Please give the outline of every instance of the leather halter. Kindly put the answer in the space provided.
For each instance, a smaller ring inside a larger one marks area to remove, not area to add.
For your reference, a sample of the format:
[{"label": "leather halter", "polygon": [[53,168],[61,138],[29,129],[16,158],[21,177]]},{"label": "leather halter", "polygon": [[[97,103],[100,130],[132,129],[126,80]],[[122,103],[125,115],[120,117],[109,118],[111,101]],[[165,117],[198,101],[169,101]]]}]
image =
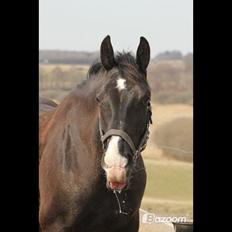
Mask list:
[{"label": "leather halter", "polygon": [[136,147],[133,141],[129,135],[124,131],[119,129],[110,129],[104,134],[102,129],[100,117],[100,112],[99,115],[99,129],[101,137],[101,141],[103,146],[103,150],[105,151],[105,147],[104,144],[106,140],[110,137],[114,135],[119,136],[128,144],[131,149],[133,153],[133,161],[135,162],[141,153],[146,147],[147,141],[149,137],[149,124],[152,123],[151,120],[151,118],[149,118],[146,126],[146,129],[141,140],[140,141],[138,148],[136,150]]}]

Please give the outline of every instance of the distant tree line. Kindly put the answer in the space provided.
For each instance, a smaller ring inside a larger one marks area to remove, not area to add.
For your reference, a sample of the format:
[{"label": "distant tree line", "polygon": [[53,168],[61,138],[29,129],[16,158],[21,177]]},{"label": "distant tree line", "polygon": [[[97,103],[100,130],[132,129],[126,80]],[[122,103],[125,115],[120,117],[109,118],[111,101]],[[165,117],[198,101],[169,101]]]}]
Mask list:
[{"label": "distant tree line", "polygon": [[39,53],[39,63],[42,64],[91,64],[98,59],[99,55],[99,52],[91,52],[69,51],[49,50],[40,50]]},{"label": "distant tree line", "polygon": [[[49,50],[48,50],[40,50],[39,53],[39,63],[44,64],[91,64],[96,61],[99,60],[99,51],[93,52],[72,51]],[[151,58],[151,62],[156,62],[164,60],[181,60],[185,58],[185,56],[179,51],[168,51],[160,53],[152,59]],[[192,54],[191,53],[187,55],[187,56]]]}]

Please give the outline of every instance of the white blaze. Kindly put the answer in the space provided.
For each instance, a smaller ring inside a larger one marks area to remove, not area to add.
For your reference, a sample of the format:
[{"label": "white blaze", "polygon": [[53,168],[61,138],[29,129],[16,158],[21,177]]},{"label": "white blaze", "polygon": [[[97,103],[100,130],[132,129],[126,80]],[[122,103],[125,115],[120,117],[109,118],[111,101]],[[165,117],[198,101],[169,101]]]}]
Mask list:
[{"label": "white blaze", "polygon": [[112,136],[110,139],[107,149],[105,154],[104,161],[108,168],[115,167],[125,167],[128,161],[127,158],[126,158],[119,153],[119,141],[122,139],[118,136]]},{"label": "white blaze", "polygon": [[117,80],[117,84],[116,88],[120,91],[126,88],[126,84],[125,86],[126,80],[122,78],[120,78]]}]

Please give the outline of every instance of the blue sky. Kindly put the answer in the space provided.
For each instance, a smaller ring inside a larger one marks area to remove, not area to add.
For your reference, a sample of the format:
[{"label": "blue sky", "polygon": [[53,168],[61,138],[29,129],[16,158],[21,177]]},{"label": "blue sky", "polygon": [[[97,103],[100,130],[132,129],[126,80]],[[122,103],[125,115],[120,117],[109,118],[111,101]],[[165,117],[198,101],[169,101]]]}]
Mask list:
[{"label": "blue sky", "polygon": [[140,36],[145,36],[149,41],[151,48],[151,52],[153,56],[160,52],[168,50],[179,50],[185,54],[193,51],[193,0],[91,0],[39,0],[39,49],[46,49],[74,50],[89,51],[94,51],[99,50],[100,44],[103,38],[109,34],[115,51],[131,51],[136,52]]}]

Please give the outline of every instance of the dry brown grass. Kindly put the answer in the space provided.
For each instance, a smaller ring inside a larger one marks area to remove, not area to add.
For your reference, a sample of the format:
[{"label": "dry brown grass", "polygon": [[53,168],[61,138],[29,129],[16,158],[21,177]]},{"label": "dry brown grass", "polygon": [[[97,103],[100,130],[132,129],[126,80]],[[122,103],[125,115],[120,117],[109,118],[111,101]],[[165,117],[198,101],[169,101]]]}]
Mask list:
[{"label": "dry brown grass", "polygon": [[[176,120],[181,118],[185,118],[191,120],[193,119],[193,107],[189,105],[179,104],[162,105],[158,104],[152,104],[152,110],[153,116],[152,114],[153,123],[150,128],[150,139],[149,139],[147,147],[143,153],[143,156],[147,158],[164,159],[169,159],[171,158],[164,155],[166,154],[163,154],[163,150],[159,147],[157,146],[155,138],[155,133],[166,124],[172,122],[170,121]],[[168,145],[166,140],[158,142],[162,143],[164,145]],[[192,131],[189,131],[189,135],[193,133],[192,132]],[[193,139],[190,136],[189,137],[189,139]]]}]

